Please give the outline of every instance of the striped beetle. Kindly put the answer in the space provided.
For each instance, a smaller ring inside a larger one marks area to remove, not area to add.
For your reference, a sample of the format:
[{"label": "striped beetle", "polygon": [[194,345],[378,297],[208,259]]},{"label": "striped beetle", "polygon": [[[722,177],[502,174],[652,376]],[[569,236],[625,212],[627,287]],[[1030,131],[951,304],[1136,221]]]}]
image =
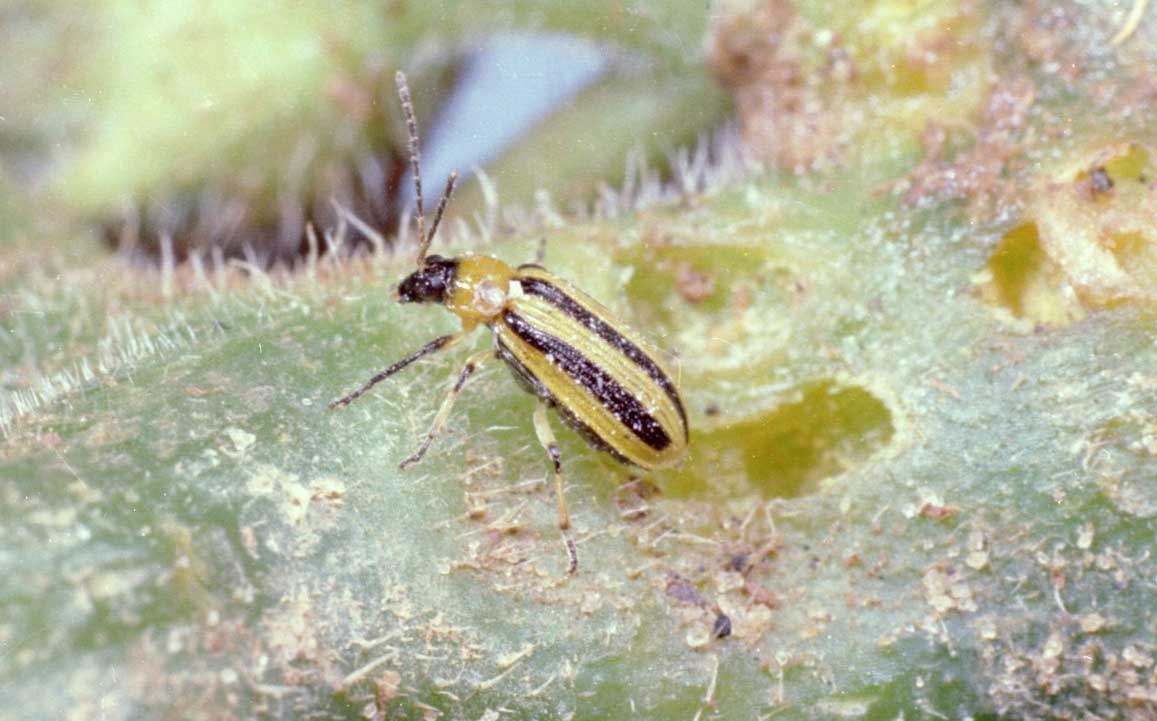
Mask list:
[{"label": "striped beetle", "polygon": [[415,190],[419,244],[416,269],[398,285],[399,302],[440,303],[462,320],[460,332],[439,337],[370,378],[361,388],[329,404],[331,409],[348,405],[377,384],[421,358],[451,348],[482,324],[493,332],[494,348],[469,356],[418,449],[399,465],[403,470],[418,462],[445,426],[453,404],[466,381],[485,359],[496,357],[507,363],[518,383],[540,400],[533,417],[535,431],[553,466],[559,526],[568,554],[568,575],[578,571],[577,549],[569,534],[570,520],[564,496],[560,449],[547,418],[546,409],[554,407],[563,421],[593,447],[625,464],[647,470],[674,465],[685,457],[689,437],[686,415],[678,389],[653,350],[600,303],[536,263],[513,267],[493,257],[469,255],[453,258],[427,254],[455,185],[457,173],[450,173],[428,233],[425,229],[417,127],[404,74],[398,71],[396,82],[409,133],[409,151]]}]

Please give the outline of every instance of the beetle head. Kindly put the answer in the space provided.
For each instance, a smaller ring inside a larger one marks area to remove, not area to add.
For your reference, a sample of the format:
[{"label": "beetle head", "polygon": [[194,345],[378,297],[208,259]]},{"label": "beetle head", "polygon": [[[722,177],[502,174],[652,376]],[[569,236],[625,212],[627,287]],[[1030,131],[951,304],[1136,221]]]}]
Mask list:
[{"label": "beetle head", "polygon": [[405,278],[398,286],[398,295],[400,302],[414,302],[421,303],[430,302],[443,303],[447,293],[455,278],[458,262],[453,259],[447,259],[437,255],[431,255],[426,258],[421,268]]}]

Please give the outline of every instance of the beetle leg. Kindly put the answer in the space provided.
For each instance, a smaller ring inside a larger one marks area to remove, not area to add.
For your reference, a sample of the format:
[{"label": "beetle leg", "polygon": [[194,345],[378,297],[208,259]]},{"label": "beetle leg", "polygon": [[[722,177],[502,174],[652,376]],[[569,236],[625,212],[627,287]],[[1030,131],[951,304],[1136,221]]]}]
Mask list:
[{"label": "beetle leg", "polygon": [[399,468],[403,470],[417,463],[425,454],[433,441],[444,429],[454,403],[467,379],[473,374],[482,361],[494,355],[494,350],[485,350],[470,356],[458,374],[457,379],[451,390],[444,400],[425,438],[418,449],[412,455],[401,462]]},{"label": "beetle leg", "polygon": [[561,452],[555,436],[550,426],[547,414],[547,406],[545,402],[540,401],[534,413],[533,421],[538,439],[552,461],[558,509],[558,525],[568,554],[568,564],[567,575],[574,575],[578,568],[577,548],[569,533],[570,523],[569,512],[565,501],[563,475],[561,465]]},{"label": "beetle leg", "polygon": [[459,333],[439,337],[428,343],[419,350],[400,360],[374,376],[359,389],[329,404],[330,410],[346,406],[367,392],[378,383],[386,379],[421,358],[448,348],[464,337],[464,333]]}]

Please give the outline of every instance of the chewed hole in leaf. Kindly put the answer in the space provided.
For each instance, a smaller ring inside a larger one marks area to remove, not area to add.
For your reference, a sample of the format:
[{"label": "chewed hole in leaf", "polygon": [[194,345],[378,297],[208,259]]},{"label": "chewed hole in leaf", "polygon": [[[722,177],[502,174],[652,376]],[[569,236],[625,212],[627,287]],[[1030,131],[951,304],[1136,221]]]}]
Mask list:
[{"label": "chewed hole in leaf", "polygon": [[744,300],[756,287],[764,291],[763,295],[771,295],[774,291],[767,286],[774,280],[773,259],[766,250],[756,250],[740,246],[669,245],[657,248],[649,247],[623,254],[622,261],[634,268],[625,290],[639,316],[639,323],[658,323],[673,328],[685,322],[689,309],[694,309],[695,314],[718,318],[728,317],[750,302]]},{"label": "chewed hole in leaf", "polygon": [[1108,159],[1104,164],[1105,171],[1114,182],[1136,182],[1145,183],[1152,178],[1152,172],[1149,166],[1149,154],[1143,146],[1132,142],[1121,152]]},{"label": "chewed hole in leaf", "polygon": [[842,385],[829,379],[801,386],[780,404],[761,412],[734,419],[727,419],[725,409],[721,410],[720,422],[694,434],[691,458],[683,468],[663,476],[659,481],[668,495],[684,496],[705,494],[735,496],[758,493],[766,497],[795,497],[816,491],[821,480],[838,474],[863,462],[890,443],[895,434],[892,412],[882,400],[863,387]]},{"label": "chewed hole in leaf", "polygon": [[989,258],[985,280],[982,284],[982,295],[991,304],[1005,309],[1015,317],[1046,325],[1061,326],[1082,318],[1083,312],[1067,284],[1062,268],[1046,254],[1042,246],[1037,227],[1034,223],[1026,223],[1012,229],[1005,235]]}]

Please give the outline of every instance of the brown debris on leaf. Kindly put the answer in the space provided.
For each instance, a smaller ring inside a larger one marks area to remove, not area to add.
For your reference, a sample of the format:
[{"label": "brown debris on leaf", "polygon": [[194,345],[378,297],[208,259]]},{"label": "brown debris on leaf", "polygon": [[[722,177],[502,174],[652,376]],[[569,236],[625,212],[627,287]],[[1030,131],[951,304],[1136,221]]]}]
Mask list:
[{"label": "brown debris on leaf", "polygon": [[[910,130],[912,116],[944,118],[946,94],[952,98],[950,115],[964,113],[974,105],[979,84],[985,77],[985,37],[976,3],[945,1],[905,9],[889,3],[865,6],[864,11],[848,14],[831,13],[825,25],[812,18],[813,13],[798,12],[793,2],[779,0],[719,13],[710,36],[709,56],[715,75],[734,93],[745,138],[758,156],[783,169],[801,172],[839,165],[868,146],[869,152],[893,140],[880,138],[881,125],[891,125],[902,134]],[[959,42],[964,35],[976,38],[973,42]]]},{"label": "brown debris on leaf", "polygon": [[690,582],[676,574],[670,574],[667,581],[666,592],[667,596],[681,603],[690,605],[701,606],[707,603],[706,599]]},{"label": "brown debris on leaf", "polygon": [[916,205],[929,201],[937,202],[956,199],[968,201],[971,217],[991,216],[1002,206],[1007,206],[1021,195],[1025,163],[1022,150],[1033,137],[1028,121],[1035,98],[1035,91],[1031,82],[1021,79],[999,82],[990,91],[971,147],[951,158],[946,154],[947,136],[946,129],[934,119],[929,120],[921,139],[925,154],[924,160],[901,182],[907,186],[903,196],[905,203]]},{"label": "brown debris on leaf", "polygon": [[[723,84],[733,89],[745,137],[760,156],[786,168],[806,168],[829,158],[840,129],[835,115],[827,112],[803,64],[802,47],[807,41],[809,29],[787,2],[768,2],[756,11],[721,17],[712,35],[711,60],[717,76]],[[855,71],[845,62],[843,72],[849,76]]]}]

